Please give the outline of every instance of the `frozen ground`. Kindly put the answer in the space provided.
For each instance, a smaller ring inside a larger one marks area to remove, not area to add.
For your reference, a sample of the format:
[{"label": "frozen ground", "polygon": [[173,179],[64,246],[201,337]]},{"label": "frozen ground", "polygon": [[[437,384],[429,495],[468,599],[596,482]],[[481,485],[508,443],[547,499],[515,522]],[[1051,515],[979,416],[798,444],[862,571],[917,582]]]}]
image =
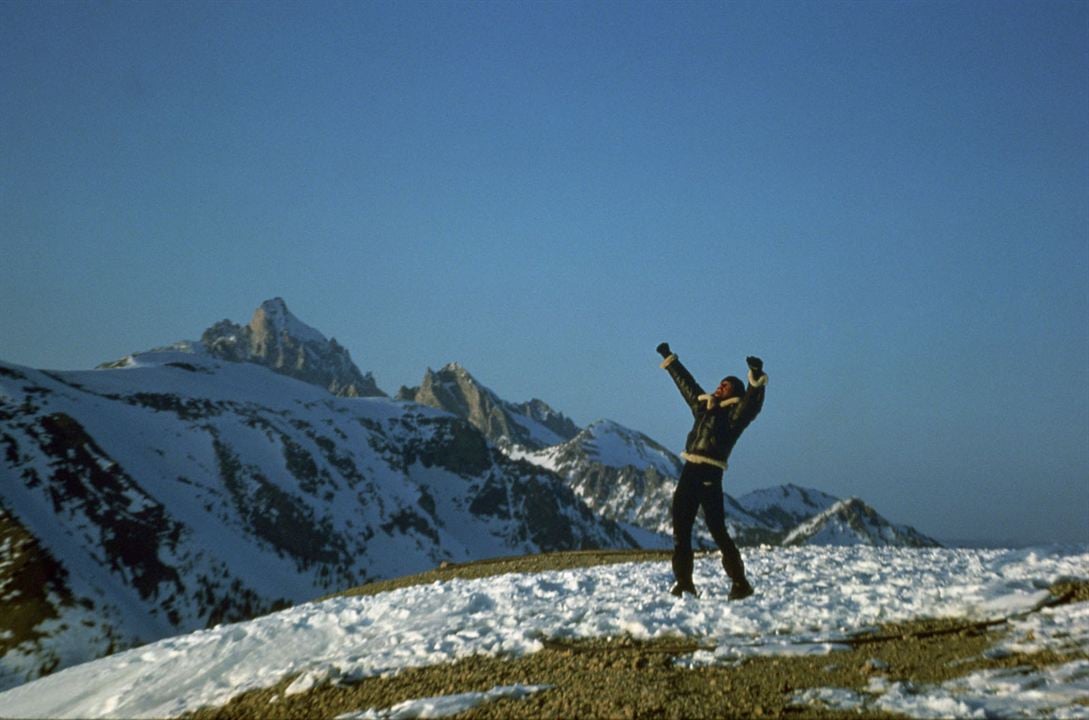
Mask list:
[{"label": "frozen ground", "polygon": [[[303,692],[324,679],[355,678],[398,672],[401,668],[438,664],[479,653],[520,655],[541,649],[541,638],[582,638],[628,634],[636,638],[688,635],[716,648],[684,659],[688,664],[729,663],[754,654],[836,652],[836,639],[881,622],[951,616],[980,620],[1007,617],[1033,609],[1048,597],[1047,587],[1061,579],[1089,579],[1089,546],[1019,550],[985,550],[845,548],[752,549],[745,558],[759,594],[741,603],[726,602],[728,587],[715,557],[700,558],[695,579],[705,594],[699,599],[675,599],[666,592],[671,580],[668,562],[639,563],[441,583],[303,605],[258,619],[172,638],[72,668],[0,694],[0,714],[11,717],[170,717],[207,705],[219,705],[248,690],[272,685],[287,676],[299,674],[288,693]],[[1035,672],[979,673],[942,686],[920,687],[876,681],[863,693],[828,687],[798,696],[799,703],[892,710],[919,717],[1001,715],[1089,716],[1089,664],[1083,661]],[[991,652],[1083,649],[1089,646],[1089,607],[1082,603],[1041,610],[1014,620],[1009,638]],[[408,717],[441,707],[460,708],[525,689],[497,688],[491,693],[425,699],[396,709],[361,708],[358,717]]]}]

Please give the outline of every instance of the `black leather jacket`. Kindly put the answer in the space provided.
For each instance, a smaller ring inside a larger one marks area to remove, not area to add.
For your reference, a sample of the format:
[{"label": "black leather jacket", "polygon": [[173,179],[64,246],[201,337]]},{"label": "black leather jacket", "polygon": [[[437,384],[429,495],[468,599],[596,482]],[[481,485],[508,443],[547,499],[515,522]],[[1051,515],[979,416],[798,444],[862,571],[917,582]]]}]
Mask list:
[{"label": "black leather jacket", "polygon": [[714,465],[725,469],[730,453],[740,435],[759,413],[763,405],[767,380],[766,373],[756,380],[750,371],[745,393],[741,396],[721,401],[711,395],[707,395],[674,353],[660,365],[668,371],[693,413],[695,420],[694,425],[687,438],[685,452],[681,454],[686,461]]}]

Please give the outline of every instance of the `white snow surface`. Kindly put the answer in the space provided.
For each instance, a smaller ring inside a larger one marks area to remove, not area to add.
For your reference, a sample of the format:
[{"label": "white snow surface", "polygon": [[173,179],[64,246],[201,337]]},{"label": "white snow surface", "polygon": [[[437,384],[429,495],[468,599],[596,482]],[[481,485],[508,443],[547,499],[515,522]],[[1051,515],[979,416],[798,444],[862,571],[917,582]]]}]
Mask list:
[{"label": "white snow surface", "polygon": [[[667,562],[630,563],[563,571],[433,583],[365,597],[343,597],[299,606],[250,621],[174,637],[59,672],[0,694],[0,714],[12,717],[168,717],[206,706],[217,706],[248,690],[270,686],[293,674],[298,692],[323,681],[390,674],[405,668],[434,665],[477,654],[518,656],[540,650],[542,638],[690,636],[717,648],[688,657],[687,664],[730,663],[754,654],[834,653],[837,640],[874,624],[923,617],[999,618],[1030,612],[1049,596],[1046,588],[1059,579],[1089,578],[1089,545],[1015,550],[915,549],[860,547],[756,548],[744,555],[758,595],[738,604],[725,601],[729,587],[716,554],[697,558],[695,580],[704,593],[700,599],[674,599],[667,591],[673,577]],[[1073,700],[1085,696],[1089,666],[1073,663],[1034,673],[980,673],[939,687],[910,687],[876,681],[864,696],[828,687],[796,698],[796,703],[828,703],[892,709],[918,717],[983,713],[1084,717],[1089,709]],[[1014,634],[994,651],[1083,648],[1089,636],[1089,608],[1083,603],[1036,611],[1014,620]],[[358,717],[409,717],[384,711],[361,709]]]}]

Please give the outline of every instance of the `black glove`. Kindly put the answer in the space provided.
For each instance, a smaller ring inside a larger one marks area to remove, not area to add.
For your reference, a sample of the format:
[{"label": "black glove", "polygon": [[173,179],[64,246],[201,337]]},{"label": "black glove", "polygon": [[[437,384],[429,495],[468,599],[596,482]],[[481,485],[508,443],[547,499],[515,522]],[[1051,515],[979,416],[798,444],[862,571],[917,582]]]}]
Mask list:
[{"label": "black glove", "polygon": [[664,342],[657,345],[656,351],[664,358],[668,358],[672,354],[668,343]]},{"label": "black glove", "polygon": [[745,359],[748,365],[753,374],[754,378],[759,378],[764,374],[763,367],[763,360],[755,356],[750,356]]}]

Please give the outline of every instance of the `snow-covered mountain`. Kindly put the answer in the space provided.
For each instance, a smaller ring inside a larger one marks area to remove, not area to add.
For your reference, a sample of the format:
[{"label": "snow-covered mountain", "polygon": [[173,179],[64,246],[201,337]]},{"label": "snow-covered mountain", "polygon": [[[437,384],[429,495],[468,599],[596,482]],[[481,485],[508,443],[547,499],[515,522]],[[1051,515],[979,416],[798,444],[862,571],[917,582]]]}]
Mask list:
[{"label": "snow-covered mountain", "polygon": [[[520,405],[504,400],[455,362],[436,372],[428,370],[420,387],[401,388],[396,397],[443,409],[469,421],[510,456],[558,473],[586,504],[604,517],[620,522],[645,547],[667,547],[671,545],[671,498],[682,464],[680,458],[647,436],[610,420],[600,420],[581,430],[570,419],[538,399]],[[729,495],[726,499],[730,528],[740,543],[751,544],[777,541],[783,532],[753,517]],[[700,525],[696,526],[701,546],[713,547],[710,535]]]},{"label": "snow-covered mountain", "polygon": [[[208,328],[202,335],[200,341],[182,341],[162,350],[205,355],[232,362],[249,362],[262,365],[282,374],[326,388],[335,395],[353,397],[385,396],[370,373],[363,374],[351,359],[349,352],[334,339],[328,339],[320,332],[300,320],[289,311],[283,299],[275,298],[264,302],[255,311],[248,325],[243,326],[225,319]],[[146,353],[138,353],[99,367],[106,368],[121,368],[140,363]]]},{"label": "snow-covered mountain", "polygon": [[497,394],[479,382],[464,368],[456,363],[450,363],[436,372],[428,369],[419,387],[402,387],[395,397],[399,400],[407,400],[444,410],[467,420],[491,441],[504,448],[515,446],[531,449],[538,449],[564,442],[577,434],[580,430],[571,420],[538,399],[518,404],[501,399]]},{"label": "snow-covered mountain", "polygon": [[123,368],[51,373],[0,362],[0,686],[10,686],[61,667],[165,636],[248,617],[371,580],[427,570],[442,562],[586,547],[631,547],[636,543],[617,524],[593,514],[553,472],[508,458],[465,420],[425,406],[377,398],[345,398],[251,362],[226,362],[210,353],[161,351],[136,355]]},{"label": "snow-covered mountain", "polygon": [[910,526],[892,524],[859,498],[848,498],[835,503],[822,512],[802,523],[788,533],[782,541],[782,545],[824,545],[839,546],[862,545],[886,545],[904,547],[932,547],[940,545],[937,541],[922,534]]},{"label": "snow-covered mountain", "polygon": [[[510,455],[556,472],[594,512],[623,524],[644,546],[666,547],[670,546],[672,493],[683,465],[681,459],[649,437],[611,421],[603,420],[591,424],[568,442],[531,452],[508,449]],[[742,545],[783,544],[789,536],[791,544],[854,544],[920,547],[940,544],[907,526],[894,526],[861,501],[844,501],[818,490],[790,484],[751,492],[738,499],[726,493],[724,497],[728,528],[735,541]],[[704,523],[696,523],[694,541],[703,548],[715,547]],[[832,513],[817,530],[811,523],[831,508],[842,506],[842,512]],[[837,518],[842,532],[835,534],[825,526]]]}]

